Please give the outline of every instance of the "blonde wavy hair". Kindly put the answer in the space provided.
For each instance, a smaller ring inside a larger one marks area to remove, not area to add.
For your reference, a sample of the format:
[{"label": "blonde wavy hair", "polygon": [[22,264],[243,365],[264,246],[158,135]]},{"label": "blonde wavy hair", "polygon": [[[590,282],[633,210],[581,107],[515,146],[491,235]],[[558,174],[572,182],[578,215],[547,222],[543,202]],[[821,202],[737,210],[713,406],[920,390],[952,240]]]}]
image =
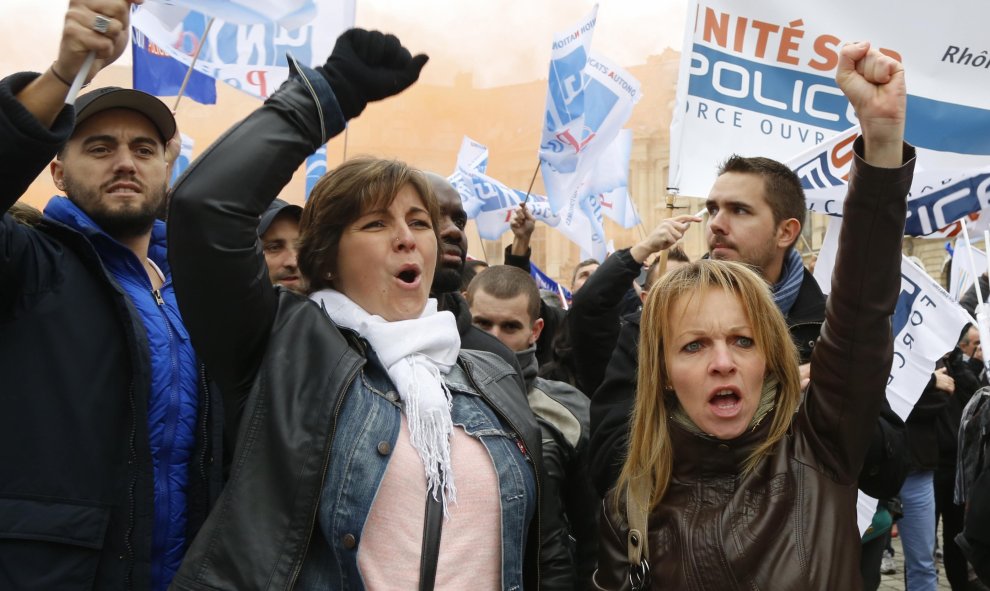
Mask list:
[{"label": "blonde wavy hair", "polygon": [[[616,509],[620,509],[631,486],[649,491],[649,511],[657,507],[667,491],[673,467],[673,458],[668,421],[670,413],[678,404],[667,370],[668,348],[675,306],[684,298],[697,297],[712,289],[721,289],[738,297],[752,327],[756,347],[765,356],[767,377],[775,377],[780,385],[769,435],[765,441],[756,447],[743,467],[743,472],[749,472],[787,433],[800,401],[799,357],[782,314],[776,305],[764,279],[745,264],[727,261],[701,260],[672,271],[660,279],[651,289],[643,308],[639,349],[638,383],[631,424],[627,456],[617,482],[615,498]],[[717,310],[703,310],[702,313],[717,313]]]}]

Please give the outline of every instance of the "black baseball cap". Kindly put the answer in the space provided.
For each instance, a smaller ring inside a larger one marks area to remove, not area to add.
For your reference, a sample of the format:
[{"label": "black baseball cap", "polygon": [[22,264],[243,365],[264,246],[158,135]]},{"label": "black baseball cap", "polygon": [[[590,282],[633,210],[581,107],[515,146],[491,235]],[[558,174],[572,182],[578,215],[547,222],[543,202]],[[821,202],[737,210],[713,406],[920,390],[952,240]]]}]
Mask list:
[{"label": "black baseball cap", "polygon": [[266,211],[261,215],[257,232],[259,236],[265,234],[276,217],[285,211],[293,215],[297,221],[301,218],[303,209],[300,206],[291,204],[281,199],[275,199]]},{"label": "black baseball cap", "polygon": [[78,97],[75,104],[75,121],[76,127],[90,117],[108,109],[121,108],[130,109],[140,113],[149,119],[161,134],[163,143],[174,137],[177,126],[175,119],[168,107],[160,100],[154,96],[138,90],[115,87],[101,87]]}]

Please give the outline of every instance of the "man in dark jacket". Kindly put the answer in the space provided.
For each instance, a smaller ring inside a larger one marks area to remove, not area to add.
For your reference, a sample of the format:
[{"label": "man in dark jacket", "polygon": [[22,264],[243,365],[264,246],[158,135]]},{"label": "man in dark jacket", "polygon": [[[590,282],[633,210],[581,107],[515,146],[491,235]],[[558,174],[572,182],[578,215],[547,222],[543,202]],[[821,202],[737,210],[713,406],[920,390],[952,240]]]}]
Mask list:
[{"label": "man in dark jacket", "polygon": [[5,378],[0,415],[0,583],[2,589],[166,589],[187,546],[220,488],[219,421],[174,300],[164,245],[164,226],[155,219],[164,205],[168,167],[177,153],[175,118],[161,101],[138,91],[102,88],[79,97],[74,110],[63,106],[69,86],[91,50],[101,59],[97,67],[107,64],[126,46],[130,1],[77,2],[68,13],[58,58],[44,74],[21,73],[0,81],[0,153],[6,166],[1,189],[5,212],[56,153],[51,168],[55,183],[68,197],[53,197],[36,227],[21,225],[5,214],[0,225],[0,354]]},{"label": "man in dark jacket", "polygon": [[468,219],[459,194],[446,178],[431,172],[425,172],[437,199],[440,209],[440,223],[441,259],[431,287],[430,296],[438,299],[438,308],[442,311],[450,311],[456,319],[462,348],[492,352],[503,358],[516,371],[521,394],[527,390],[522,379],[522,370],[514,354],[497,339],[472,325],[470,310],[460,291],[462,274],[466,259],[468,244],[464,231]]},{"label": "man in dark jacket", "polygon": [[276,199],[260,218],[258,228],[258,235],[260,239],[270,279],[274,285],[281,285],[293,291],[303,293],[307,287],[298,267],[298,250],[299,224],[303,208],[280,199]]},{"label": "man in dark jacket", "polygon": [[539,315],[541,302],[536,284],[529,274],[516,267],[501,265],[489,268],[473,280],[468,288],[467,297],[475,326],[495,336],[516,355],[523,370],[527,388],[527,398],[540,426],[543,442],[543,489],[544,493],[542,567],[543,590],[570,590],[589,588],[594,567],[597,544],[597,497],[594,493],[587,470],[588,424],[588,399],[584,394],[566,383],[539,378],[535,346],[544,324]]},{"label": "man in dark jacket", "polygon": [[946,577],[953,591],[965,591],[968,587],[968,575],[966,561],[954,539],[962,531],[964,519],[964,508],[954,503],[954,496],[959,432],[963,410],[973,395],[983,384],[974,373],[971,357],[980,343],[980,337],[976,326],[967,325],[956,348],[944,358],[946,372],[953,382],[953,393],[945,398],[945,404],[935,421],[936,437],[938,445],[938,460],[934,475],[934,499],[936,524],[941,519],[942,527],[942,551]]}]

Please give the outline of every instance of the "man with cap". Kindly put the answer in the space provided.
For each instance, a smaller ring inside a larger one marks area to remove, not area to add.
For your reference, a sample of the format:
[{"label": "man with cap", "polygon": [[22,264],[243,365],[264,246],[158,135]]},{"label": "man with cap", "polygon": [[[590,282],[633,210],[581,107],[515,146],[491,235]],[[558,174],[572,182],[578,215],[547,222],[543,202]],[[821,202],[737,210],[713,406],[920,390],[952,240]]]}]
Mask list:
[{"label": "man with cap", "polygon": [[1,211],[6,212],[48,161],[55,184],[66,195],[53,197],[36,227],[20,225],[5,213],[0,224],[0,369],[3,379],[0,406],[0,589],[167,589],[188,544],[220,490],[222,411],[193,350],[173,293],[161,220],[170,165],[177,154],[176,123],[168,108],[155,97],[133,90],[103,87],[78,97],[74,108],[63,106],[69,85],[92,50],[99,57],[98,68],[115,58],[126,45],[130,3],[124,0],[71,0],[57,60],[44,74],[17,73],[0,81],[0,151],[6,166],[0,181]]},{"label": "man with cap", "polygon": [[299,271],[297,264],[297,243],[299,235],[299,223],[302,213],[302,207],[290,204],[281,199],[276,199],[260,218],[258,231],[271,282],[275,285],[281,285],[288,289],[301,293],[305,293],[305,282]]}]

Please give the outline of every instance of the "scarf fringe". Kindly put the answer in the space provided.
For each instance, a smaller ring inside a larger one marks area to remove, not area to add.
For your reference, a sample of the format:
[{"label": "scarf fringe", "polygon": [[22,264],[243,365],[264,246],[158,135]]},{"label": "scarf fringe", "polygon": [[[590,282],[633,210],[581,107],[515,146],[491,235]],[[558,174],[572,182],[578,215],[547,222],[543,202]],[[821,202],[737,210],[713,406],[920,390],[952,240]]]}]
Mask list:
[{"label": "scarf fringe", "polygon": [[[418,452],[423,464],[429,493],[441,501],[445,517],[449,517],[448,502],[456,504],[456,489],[450,455],[450,440],[453,434],[453,426],[450,413],[452,403],[451,394],[435,365],[423,362],[424,355],[415,354],[402,360],[409,365],[410,374],[406,386],[406,394],[405,407],[412,445]],[[431,407],[423,402],[423,381],[416,379],[418,370],[427,372],[433,383],[439,383],[446,403],[446,408]]]}]

